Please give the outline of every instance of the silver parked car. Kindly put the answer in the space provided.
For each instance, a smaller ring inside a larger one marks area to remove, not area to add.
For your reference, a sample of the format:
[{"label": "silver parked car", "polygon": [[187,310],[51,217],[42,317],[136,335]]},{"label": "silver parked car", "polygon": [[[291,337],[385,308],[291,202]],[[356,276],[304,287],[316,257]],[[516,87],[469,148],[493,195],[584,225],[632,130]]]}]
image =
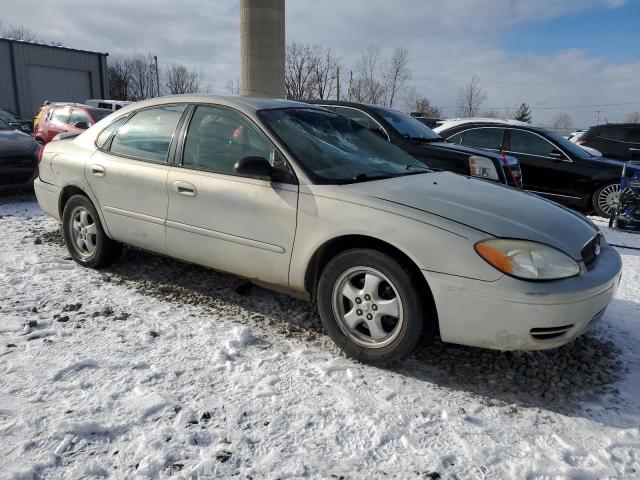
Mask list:
[{"label": "silver parked car", "polygon": [[355,122],[318,107],[287,101],[193,95],[158,98],[122,108],[73,139],[47,144],[34,187],[42,209],[62,222],[69,253],[80,265],[101,268],[116,260],[124,243],[251,279],[255,283],[290,292],[317,302],[320,316],[330,336],[347,354],[363,361],[382,365],[402,359],[413,351],[423,334],[438,331],[443,341],[503,350],[540,349],[560,346],[586,331],[602,316],[619,283],[622,262],[594,225],[584,217],[541,198],[511,188],[447,172],[430,172],[423,164]]}]

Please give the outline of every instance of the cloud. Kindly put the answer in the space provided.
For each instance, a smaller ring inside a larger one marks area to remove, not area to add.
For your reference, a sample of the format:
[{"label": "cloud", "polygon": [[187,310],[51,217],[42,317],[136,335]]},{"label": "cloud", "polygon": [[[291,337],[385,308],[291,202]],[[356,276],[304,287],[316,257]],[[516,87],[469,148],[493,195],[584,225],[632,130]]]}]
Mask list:
[{"label": "cloud", "polygon": [[[367,45],[376,44],[388,55],[397,45],[409,48],[414,86],[436,104],[447,107],[455,103],[458,88],[474,74],[480,78],[488,93],[485,107],[501,107],[525,101],[534,107],[534,120],[546,124],[557,111],[535,109],[548,106],[616,103],[640,99],[640,62],[615,63],[592,56],[579,49],[571,49],[550,55],[512,53],[507,49],[509,38],[520,26],[560,18],[570,21],[572,15],[589,9],[618,8],[626,3],[622,0],[462,0],[450,1],[400,0],[287,0],[287,40],[329,46],[339,54],[347,71]],[[239,77],[239,0],[138,0],[134,2],[123,0],[100,1],[62,0],[41,3],[34,12],[11,0],[0,0],[4,25],[24,24],[41,36],[74,47],[108,52],[112,55],[141,51],[157,54],[161,63],[179,62],[201,71],[214,92],[225,93],[225,82]],[[595,120],[595,109],[569,109],[576,126],[587,125]],[[621,120],[626,113],[640,108],[636,106],[601,108],[614,120]]]}]

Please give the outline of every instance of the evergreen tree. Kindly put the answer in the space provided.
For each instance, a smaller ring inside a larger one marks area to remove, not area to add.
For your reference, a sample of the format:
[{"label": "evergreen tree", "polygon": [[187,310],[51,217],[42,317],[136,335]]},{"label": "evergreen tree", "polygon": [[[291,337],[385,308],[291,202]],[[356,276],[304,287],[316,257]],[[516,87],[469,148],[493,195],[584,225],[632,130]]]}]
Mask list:
[{"label": "evergreen tree", "polygon": [[522,103],[518,108],[515,115],[515,120],[530,123],[532,118],[530,107],[525,103]]}]

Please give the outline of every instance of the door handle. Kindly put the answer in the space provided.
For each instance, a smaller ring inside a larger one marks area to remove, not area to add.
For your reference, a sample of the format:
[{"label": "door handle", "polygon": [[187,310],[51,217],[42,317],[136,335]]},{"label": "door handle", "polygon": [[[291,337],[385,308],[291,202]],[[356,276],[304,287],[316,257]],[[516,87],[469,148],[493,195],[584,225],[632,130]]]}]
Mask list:
[{"label": "door handle", "polygon": [[91,165],[90,169],[92,174],[97,177],[103,177],[106,175],[106,171],[104,167],[100,165],[94,164],[95,165]]},{"label": "door handle", "polygon": [[181,195],[191,197],[195,197],[197,193],[195,186],[187,182],[181,181],[174,181],[173,184],[173,188],[175,192]]}]

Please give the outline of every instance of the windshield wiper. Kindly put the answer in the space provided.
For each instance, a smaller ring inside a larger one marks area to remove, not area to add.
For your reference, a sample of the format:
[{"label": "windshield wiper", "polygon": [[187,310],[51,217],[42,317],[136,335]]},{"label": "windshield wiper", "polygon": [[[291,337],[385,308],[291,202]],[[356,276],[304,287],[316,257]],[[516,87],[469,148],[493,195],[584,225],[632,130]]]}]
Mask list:
[{"label": "windshield wiper", "polygon": [[[367,181],[378,180],[400,176],[402,175],[401,173],[384,171],[382,170],[372,170],[367,172],[358,174],[352,177],[352,182],[357,183]],[[379,173],[383,175],[377,175],[371,176],[372,173]]]}]

